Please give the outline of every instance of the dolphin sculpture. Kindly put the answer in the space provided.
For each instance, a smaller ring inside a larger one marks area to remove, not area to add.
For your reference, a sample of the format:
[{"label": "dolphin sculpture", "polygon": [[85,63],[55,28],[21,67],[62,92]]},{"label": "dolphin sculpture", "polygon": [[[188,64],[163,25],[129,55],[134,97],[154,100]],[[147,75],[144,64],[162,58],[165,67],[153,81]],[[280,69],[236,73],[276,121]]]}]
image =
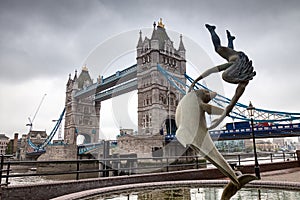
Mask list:
[{"label": "dolphin sculpture", "polygon": [[222,194],[221,200],[227,200],[231,198],[239,189],[247,183],[253,180],[258,179],[254,176],[250,175],[240,175],[239,178],[236,174],[216,148],[209,134],[207,126],[205,113],[219,115],[223,113],[223,109],[209,104],[207,103],[218,94],[202,89],[190,92],[182,98],[177,107],[175,119],[178,128],[176,132],[176,137],[179,142],[184,146],[189,146],[199,154],[202,154],[206,160],[207,160],[217,167],[223,174],[230,178],[231,180],[225,188]]}]

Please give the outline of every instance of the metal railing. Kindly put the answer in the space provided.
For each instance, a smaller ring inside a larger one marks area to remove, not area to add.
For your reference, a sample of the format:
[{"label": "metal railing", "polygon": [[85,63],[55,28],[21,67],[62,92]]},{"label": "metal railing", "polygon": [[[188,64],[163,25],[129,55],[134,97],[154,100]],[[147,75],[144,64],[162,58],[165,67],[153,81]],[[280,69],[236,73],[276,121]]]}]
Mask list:
[{"label": "metal railing", "polygon": [[[0,182],[1,186],[5,185],[6,186],[10,184],[9,179],[17,177],[40,176],[69,175],[73,174],[74,179],[78,180],[81,178],[79,174],[85,174],[96,173],[96,177],[120,176],[124,175],[141,174],[157,172],[166,172],[190,169],[197,169],[213,166],[210,163],[205,161],[202,157],[194,156],[166,157],[136,158],[138,157],[112,157],[105,159],[83,159],[73,160],[51,161],[18,161],[8,160],[11,155],[0,155],[1,159],[0,168]],[[72,165],[72,169],[66,169],[59,171],[41,171],[37,170],[36,173],[15,173],[13,166],[30,166],[37,169],[40,165],[45,166],[54,164],[59,165],[67,164],[68,166]],[[259,153],[259,160],[260,164],[265,163],[271,163],[277,161],[282,161],[297,160],[296,153],[283,153],[279,154],[269,153]],[[251,164],[248,162],[254,162],[254,158],[252,153],[245,153],[241,154],[225,154],[223,155],[232,167]],[[96,167],[92,168],[86,168],[89,164],[87,163],[94,163]],[[5,179],[4,183],[2,183],[3,179]]]}]

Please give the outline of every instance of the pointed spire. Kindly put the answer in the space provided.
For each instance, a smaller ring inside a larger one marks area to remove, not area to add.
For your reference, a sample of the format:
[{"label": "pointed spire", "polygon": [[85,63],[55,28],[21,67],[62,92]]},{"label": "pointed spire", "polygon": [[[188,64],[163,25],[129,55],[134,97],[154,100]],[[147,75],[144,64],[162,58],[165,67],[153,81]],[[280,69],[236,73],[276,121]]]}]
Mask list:
[{"label": "pointed spire", "polygon": [[75,81],[77,78],[77,70],[75,70],[75,74],[73,80]]},{"label": "pointed spire", "polygon": [[185,48],[183,44],[182,38],[182,34],[180,34],[180,40],[179,49],[177,50],[181,51],[185,51]]},{"label": "pointed spire", "polygon": [[142,37],[142,32],[140,29],[139,36],[140,34],[138,44],[137,43],[137,48],[140,47],[142,47],[142,42],[143,44]]},{"label": "pointed spire", "polygon": [[151,39],[155,39],[156,37],[156,23],[154,20],[153,26],[153,30],[152,34]]},{"label": "pointed spire", "polygon": [[67,86],[69,86],[73,81],[71,78],[71,73],[69,73],[69,78],[67,82]]}]

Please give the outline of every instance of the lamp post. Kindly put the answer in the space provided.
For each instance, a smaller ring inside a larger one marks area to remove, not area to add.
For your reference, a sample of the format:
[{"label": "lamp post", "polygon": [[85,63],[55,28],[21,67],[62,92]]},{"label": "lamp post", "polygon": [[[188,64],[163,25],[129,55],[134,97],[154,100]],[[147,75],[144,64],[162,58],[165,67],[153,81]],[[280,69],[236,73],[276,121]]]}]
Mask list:
[{"label": "lamp post", "polygon": [[254,153],[255,161],[255,165],[254,170],[255,168],[255,174],[258,179],[261,179],[260,174],[260,170],[258,162],[257,154],[256,149],[255,137],[254,130],[254,124],[253,120],[255,107],[254,108],[252,104],[250,100],[249,106],[247,108],[248,113],[251,118],[250,117],[251,121],[251,125],[252,135],[253,143]]}]

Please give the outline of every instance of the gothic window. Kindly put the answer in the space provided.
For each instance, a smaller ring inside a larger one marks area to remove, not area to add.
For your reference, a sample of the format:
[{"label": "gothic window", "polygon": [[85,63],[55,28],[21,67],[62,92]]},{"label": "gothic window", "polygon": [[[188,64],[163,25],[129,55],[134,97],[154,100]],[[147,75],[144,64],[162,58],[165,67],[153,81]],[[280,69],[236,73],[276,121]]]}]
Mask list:
[{"label": "gothic window", "polygon": [[163,94],[160,94],[159,99],[160,103],[165,104],[166,104],[166,102],[165,98]]},{"label": "gothic window", "polygon": [[149,115],[147,113],[145,117],[146,117],[146,126],[148,129],[149,125],[149,120],[150,122],[149,117]]},{"label": "gothic window", "polygon": [[169,104],[170,105],[172,106],[174,102],[174,101],[172,97],[170,97]]},{"label": "gothic window", "polygon": [[176,104],[176,97],[172,92],[170,95],[169,93],[168,100],[168,104],[172,106],[175,106]]},{"label": "gothic window", "polygon": [[146,123],[146,119],[145,115],[143,115],[142,122],[142,127],[145,128]]},{"label": "gothic window", "polygon": [[83,123],[82,115],[79,119],[79,125],[82,125]]},{"label": "gothic window", "polygon": [[85,106],[84,107],[84,112],[85,114],[89,113],[89,107]]},{"label": "gothic window", "polygon": [[143,115],[142,122],[142,126],[143,128],[147,128],[152,127],[152,115],[148,113],[147,113]]},{"label": "gothic window", "polygon": [[90,118],[88,117],[84,117],[83,120],[83,124],[85,125],[89,125]]},{"label": "gothic window", "polygon": [[152,127],[152,116],[150,112],[149,117],[149,127]]}]

